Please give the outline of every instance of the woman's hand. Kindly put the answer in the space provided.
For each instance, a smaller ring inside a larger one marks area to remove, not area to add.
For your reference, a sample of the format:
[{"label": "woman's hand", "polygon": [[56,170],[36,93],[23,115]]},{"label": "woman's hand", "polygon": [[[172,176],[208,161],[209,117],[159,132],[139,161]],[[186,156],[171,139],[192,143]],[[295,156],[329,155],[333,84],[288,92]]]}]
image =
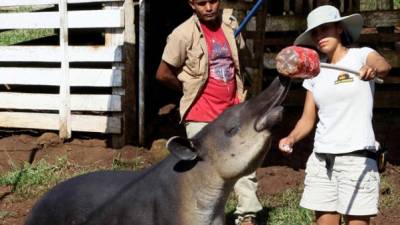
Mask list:
[{"label": "woman's hand", "polygon": [[366,81],[368,81],[374,79],[377,75],[377,69],[375,68],[373,68],[367,65],[365,65],[360,69],[359,73],[360,75],[360,79]]},{"label": "woman's hand", "polygon": [[278,146],[280,151],[285,154],[291,154],[293,151],[293,146],[295,142],[294,138],[290,136],[286,136],[288,137],[282,138],[279,142],[279,146]]}]

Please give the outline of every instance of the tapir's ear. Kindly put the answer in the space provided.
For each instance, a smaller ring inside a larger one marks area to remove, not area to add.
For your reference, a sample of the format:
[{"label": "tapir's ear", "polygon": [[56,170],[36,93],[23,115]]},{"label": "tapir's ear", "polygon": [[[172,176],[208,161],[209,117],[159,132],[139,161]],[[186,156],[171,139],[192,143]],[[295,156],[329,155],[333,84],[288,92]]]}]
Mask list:
[{"label": "tapir's ear", "polygon": [[259,131],[263,130],[264,129],[270,129],[278,122],[282,120],[282,116],[283,108],[282,106],[278,106],[273,108],[267,113],[260,118],[258,120],[255,124],[255,129]]},{"label": "tapir's ear", "polygon": [[197,158],[198,154],[196,150],[193,146],[189,139],[184,138],[182,137],[174,136],[169,139],[166,144],[167,149],[175,156],[180,159],[188,161],[193,160]]}]

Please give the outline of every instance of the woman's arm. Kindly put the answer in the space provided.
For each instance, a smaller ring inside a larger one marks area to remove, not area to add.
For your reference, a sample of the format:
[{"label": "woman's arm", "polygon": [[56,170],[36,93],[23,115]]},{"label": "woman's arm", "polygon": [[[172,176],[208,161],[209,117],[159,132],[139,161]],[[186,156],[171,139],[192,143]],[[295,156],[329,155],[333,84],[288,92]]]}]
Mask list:
[{"label": "woman's arm", "polygon": [[314,127],[316,121],[317,115],[317,109],[311,92],[307,91],[304,107],[303,112],[301,117],[296,124],[295,128],[293,129],[287,137],[281,139],[279,143],[279,149],[282,151],[287,153],[291,153],[292,149],[292,146],[297,142],[302,139],[310,133]]},{"label": "woman's arm", "polygon": [[373,52],[369,53],[367,57],[366,65],[361,68],[360,73],[360,78],[363,80],[370,80],[374,78],[375,76],[384,77],[388,74],[391,68],[391,66],[386,60],[386,59],[377,52]]}]

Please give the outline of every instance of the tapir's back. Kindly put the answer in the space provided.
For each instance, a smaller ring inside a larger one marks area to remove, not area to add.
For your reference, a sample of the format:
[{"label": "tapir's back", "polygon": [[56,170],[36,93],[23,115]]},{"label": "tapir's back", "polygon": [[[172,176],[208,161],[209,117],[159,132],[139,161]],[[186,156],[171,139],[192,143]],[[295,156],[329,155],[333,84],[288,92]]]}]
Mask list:
[{"label": "tapir's back", "polygon": [[[44,195],[34,207],[27,219],[25,225],[117,225],[134,224],[149,225],[158,224],[150,218],[162,218],[166,212],[158,212],[153,208],[165,208],[173,210],[174,205],[167,205],[169,201],[176,202],[174,191],[167,194],[169,184],[176,176],[166,169],[163,173],[161,168],[154,168],[138,172],[126,171],[101,171],[78,176],[61,183]],[[163,188],[157,188],[161,183]]]}]

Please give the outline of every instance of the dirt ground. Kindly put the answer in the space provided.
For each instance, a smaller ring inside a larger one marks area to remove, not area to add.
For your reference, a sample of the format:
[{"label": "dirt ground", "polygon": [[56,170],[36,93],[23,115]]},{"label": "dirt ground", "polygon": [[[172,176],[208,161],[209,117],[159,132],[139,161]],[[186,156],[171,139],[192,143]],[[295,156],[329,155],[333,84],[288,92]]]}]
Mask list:
[{"label": "dirt ground", "polygon": [[[0,170],[2,173],[10,169],[12,164],[19,166],[24,162],[28,161],[33,162],[44,158],[51,162],[62,156],[67,156],[69,161],[75,165],[95,167],[110,167],[113,161],[116,157],[122,160],[131,160],[136,157],[141,157],[142,166],[148,166],[162,159],[167,153],[164,147],[166,139],[159,139],[153,142],[152,146],[147,149],[130,146],[126,146],[121,149],[114,149],[108,148],[104,140],[96,139],[75,139],[66,143],[61,143],[58,139],[57,135],[53,133],[46,133],[37,137],[24,134],[15,135],[4,137],[0,139]],[[294,188],[302,185],[304,174],[304,169],[294,169],[287,166],[263,166],[257,170],[257,174],[259,181],[259,195],[276,195],[289,188]],[[13,225],[22,225],[25,218],[36,199],[29,199],[25,201],[9,201],[12,198],[11,187],[2,187],[0,190],[0,211],[13,212],[12,216],[0,219],[0,224]],[[383,209],[376,218],[374,218],[372,224],[379,225],[393,225],[400,224],[400,205],[396,205],[390,208]],[[388,170],[385,172],[391,182],[394,186],[394,190],[400,190],[400,174],[398,170],[399,167],[389,166]]]}]

